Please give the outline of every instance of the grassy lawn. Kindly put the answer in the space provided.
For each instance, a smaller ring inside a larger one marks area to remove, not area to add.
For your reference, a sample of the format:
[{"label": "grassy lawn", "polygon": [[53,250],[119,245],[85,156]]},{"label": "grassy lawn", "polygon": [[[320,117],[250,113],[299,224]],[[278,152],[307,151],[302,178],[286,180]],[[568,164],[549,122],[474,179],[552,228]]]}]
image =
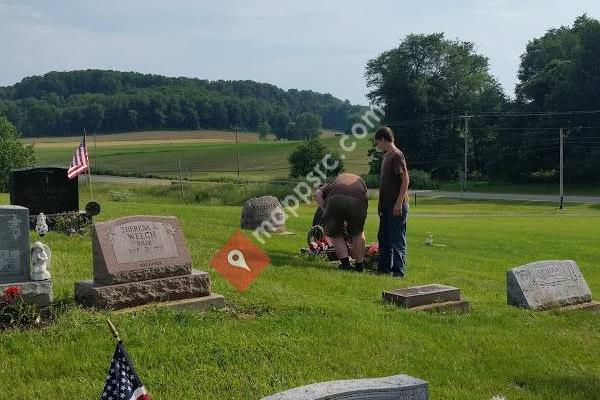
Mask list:
[{"label": "grassy lawn", "polygon": [[[507,306],[505,288],[506,269],[539,259],[576,259],[595,296],[600,296],[600,246],[600,206],[576,205],[559,212],[553,205],[533,203],[476,202],[422,199],[411,211],[409,225],[409,266],[407,278],[398,282],[390,277],[339,271],[325,262],[297,257],[312,217],[312,207],[303,207],[300,218],[289,219],[288,230],[298,233],[292,236],[275,236],[264,246],[273,262],[247,292],[239,293],[208,266],[209,260],[239,225],[240,207],[181,202],[176,196],[140,189],[134,202],[118,203],[109,200],[108,187],[97,189],[103,209],[100,221],[133,214],[177,215],[185,232],[195,268],[210,271],[214,291],[227,296],[227,309],[200,314],[155,309],[133,313],[96,312],[79,308],[72,301],[74,281],[91,278],[91,246],[89,237],[68,237],[51,233],[44,238],[53,250],[52,271],[55,297],[64,308],[55,325],[36,331],[0,332],[0,399],[59,399],[98,398],[114,346],[104,318],[110,316],[120,330],[141,377],[154,399],[255,399],[288,388],[319,381],[382,376],[404,373],[429,381],[431,399],[489,399],[499,394],[511,399],[595,399],[600,391],[600,315],[583,312],[532,312]],[[414,313],[381,303],[381,290],[430,283],[441,283],[460,287],[472,304],[472,311],[465,315]],[[376,202],[371,204],[366,231],[368,241],[376,240]],[[420,245],[428,234],[447,247],[429,247]],[[6,204],[9,197],[0,194],[0,203]]]}]

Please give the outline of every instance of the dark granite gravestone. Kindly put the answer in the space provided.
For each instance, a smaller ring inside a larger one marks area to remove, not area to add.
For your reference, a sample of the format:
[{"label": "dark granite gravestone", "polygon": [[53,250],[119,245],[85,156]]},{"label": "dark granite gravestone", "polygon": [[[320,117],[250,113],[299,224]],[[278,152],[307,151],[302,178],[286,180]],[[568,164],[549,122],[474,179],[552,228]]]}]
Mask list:
[{"label": "dark granite gravestone", "polygon": [[368,400],[428,400],[428,382],[406,375],[396,375],[391,377],[368,379],[358,379],[334,381],[317,383],[293,389],[263,398],[262,400]]},{"label": "dark granite gravestone", "polygon": [[152,302],[165,302],[188,299],[188,306],[192,298],[198,300],[198,308],[219,306],[224,302],[221,296],[211,294],[210,278],[208,273],[192,269],[190,257],[181,228],[175,217],[142,216],[132,216],[94,224],[92,236],[93,266],[93,281],[83,281],[75,284],[75,300],[83,305],[101,308],[120,309],[143,305]]},{"label": "dark granite gravestone", "polygon": [[277,198],[273,196],[264,196],[262,197],[249,199],[244,204],[241,217],[241,229],[255,229],[263,226],[266,231],[280,233],[285,231],[285,215],[283,207]]},{"label": "dark granite gravestone", "polygon": [[584,278],[575,261],[571,260],[550,260],[530,263],[507,271],[507,303],[514,306],[536,310],[543,310],[560,307],[571,306],[578,308],[585,308],[596,309],[600,308],[600,303],[592,301],[592,294]]},{"label": "dark granite gravestone", "polygon": [[382,295],[383,300],[391,302],[404,308],[421,311],[448,311],[467,312],[470,307],[469,302],[461,299],[460,289],[453,287],[437,284],[426,285],[397,289],[383,292]]},{"label": "dark granite gravestone", "polygon": [[30,215],[35,216],[42,212],[47,215],[75,211],[79,211],[79,202],[78,179],[69,180],[67,177],[67,168],[47,167],[49,168],[35,168],[14,170],[9,173],[9,178],[10,198],[11,204],[22,206],[28,208]]},{"label": "dark granite gravestone", "polygon": [[29,219],[29,213],[26,207],[14,206],[4,206],[0,207],[0,290],[2,294],[7,287],[15,286],[21,289],[23,298],[27,303],[34,303],[41,307],[48,306],[52,300],[52,287],[50,279],[41,281],[32,281],[30,275]]}]

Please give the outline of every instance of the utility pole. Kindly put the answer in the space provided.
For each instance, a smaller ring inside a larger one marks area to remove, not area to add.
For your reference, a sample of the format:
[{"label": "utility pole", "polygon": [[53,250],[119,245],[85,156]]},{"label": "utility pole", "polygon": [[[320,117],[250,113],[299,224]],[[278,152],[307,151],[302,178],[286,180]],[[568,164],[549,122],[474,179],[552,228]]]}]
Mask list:
[{"label": "utility pole", "polygon": [[237,176],[239,179],[240,175],[240,171],[239,152],[239,142],[238,133],[239,127],[236,126],[235,128],[236,146],[236,151],[237,169]]},{"label": "utility pole", "polygon": [[564,160],[563,155],[564,133],[563,128],[560,128],[560,208],[562,211],[563,207],[564,194],[563,189],[563,182]]},{"label": "utility pole", "polygon": [[468,144],[469,126],[470,118],[472,118],[472,115],[467,115],[465,112],[465,115],[459,117],[464,119],[465,124],[464,129],[464,159],[463,176],[463,180],[461,188],[461,192],[466,191],[467,178],[468,160]]}]

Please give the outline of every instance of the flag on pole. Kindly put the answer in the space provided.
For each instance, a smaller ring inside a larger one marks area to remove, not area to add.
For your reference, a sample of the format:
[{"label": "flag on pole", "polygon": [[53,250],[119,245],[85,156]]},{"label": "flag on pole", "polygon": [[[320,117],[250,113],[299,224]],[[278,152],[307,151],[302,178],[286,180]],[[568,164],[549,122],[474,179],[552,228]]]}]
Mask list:
[{"label": "flag on pole", "polygon": [[72,179],[84,172],[88,169],[88,157],[86,145],[86,140],[85,136],[84,136],[74,154],[73,159],[67,173],[68,179]]},{"label": "flag on pole", "polygon": [[122,342],[118,341],[110,366],[100,400],[151,400],[151,399],[136,373]]}]

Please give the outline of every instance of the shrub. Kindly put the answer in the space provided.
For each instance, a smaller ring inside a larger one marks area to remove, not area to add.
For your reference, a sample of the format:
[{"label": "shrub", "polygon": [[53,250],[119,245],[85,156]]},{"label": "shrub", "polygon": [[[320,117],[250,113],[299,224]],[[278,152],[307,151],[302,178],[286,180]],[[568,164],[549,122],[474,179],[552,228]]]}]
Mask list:
[{"label": "shrub", "polygon": [[113,190],[109,191],[109,195],[112,201],[119,202],[126,202],[131,201],[135,199],[135,194],[133,191],[126,189],[122,189],[124,190]]},{"label": "shrub", "polygon": [[321,143],[318,139],[312,139],[306,141],[299,146],[295,151],[291,153],[288,159],[291,165],[290,172],[290,176],[293,178],[303,178],[313,170],[315,166],[320,165],[327,154],[331,155],[332,159],[328,160],[326,164],[334,164],[336,160],[338,162],[337,167],[333,170],[327,170],[321,165],[321,170],[329,177],[335,176],[339,173],[344,170],[344,164],[337,153],[330,153],[325,145]]}]

